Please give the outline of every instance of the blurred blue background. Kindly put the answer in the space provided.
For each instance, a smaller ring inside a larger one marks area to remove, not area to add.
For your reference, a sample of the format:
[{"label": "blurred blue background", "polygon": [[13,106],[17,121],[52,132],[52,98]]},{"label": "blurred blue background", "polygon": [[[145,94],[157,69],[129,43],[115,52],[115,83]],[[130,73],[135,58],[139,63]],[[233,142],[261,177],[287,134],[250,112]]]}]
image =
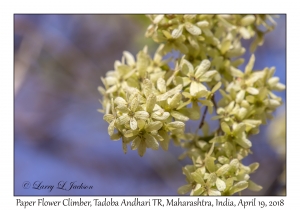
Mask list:
[{"label": "blurred blue background", "polygon": [[[15,64],[14,77],[15,81],[14,128],[14,195],[177,195],[177,188],[186,183],[185,177],[182,173],[182,167],[191,161],[187,160],[179,161],[178,156],[184,151],[171,143],[168,153],[160,149],[158,151],[148,150],[143,158],[139,157],[136,151],[129,150],[127,154],[123,154],[121,142],[110,141],[107,131],[108,124],[102,120],[103,115],[97,111],[101,106],[98,100],[101,96],[96,88],[101,85],[100,77],[113,68],[114,61],[121,59],[124,49],[135,55],[145,44],[149,44],[149,50],[153,53],[157,45],[149,39],[144,38],[144,33],[149,23],[146,17],[139,15],[14,15],[14,36]],[[284,171],[285,155],[280,156],[268,142],[268,126],[263,126],[259,135],[253,136],[253,154],[245,159],[245,163],[249,164],[256,161],[261,164],[259,170],[250,177],[257,183],[265,188],[259,192],[245,191],[242,195],[277,195],[284,186],[278,178]],[[254,69],[261,69],[272,66],[276,67],[276,76],[280,77],[281,83],[286,84],[286,15],[281,15],[276,20],[278,25],[274,31],[266,35],[265,44],[257,49]],[[91,189],[73,189],[69,191],[56,188],[60,181],[73,182],[94,187]],[[55,189],[32,189],[34,181],[39,181],[43,186],[54,185]],[[286,92],[275,93],[282,97],[284,102],[283,106],[275,113],[275,117],[285,110]],[[27,189],[23,186],[26,181],[31,183],[31,187]],[[246,53],[244,58],[249,59],[250,54]],[[285,128],[285,120],[280,125]],[[248,40],[245,45],[249,45]]]}]

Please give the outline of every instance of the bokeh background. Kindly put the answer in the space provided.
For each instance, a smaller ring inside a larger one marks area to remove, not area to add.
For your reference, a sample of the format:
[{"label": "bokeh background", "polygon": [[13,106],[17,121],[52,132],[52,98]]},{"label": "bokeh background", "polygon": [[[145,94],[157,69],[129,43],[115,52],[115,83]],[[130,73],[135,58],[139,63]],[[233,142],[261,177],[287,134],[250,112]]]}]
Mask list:
[{"label": "bokeh background", "polygon": [[[123,50],[129,51],[134,55],[147,44],[152,55],[157,46],[152,40],[145,38],[144,34],[149,22],[145,16],[141,15],[14,15],[14,22],[14,186],[14,195],[177,195],[177,188],[185,184],[185,177],[182,173],[182,167],[191,162],[187,160],[179,161],[178,156],[183,153],[182,149],[171,144],[168,153],[160,149],[158,151],[148,150],[143,158],[139,157],[136,151],[129,150],[127,154],[123,154],[121,142],[111,141],[107,132],[107,123],[102,120],[103,115],[96,110],[102,107],[98,101],[101,97],[96,88],[101,85],[100,77],[113,68],[114,61],[121,59]],[[274,122],[269,125],[263,126],[260,133],[252,138],[253,146],[253,154],[245,159],[245,163],[259,162],[260,166],[256,173],[250,176],[254,181],[264,187],[260,192],[243,191],[242,195],[285,195],[285,158],[286,128],[285,115],[286,91],[276,94],[282,97],[284,104],[276,112]],[[257,49],[254,69],[261,69],[272,66],[276,67],[276,76],[280,77],[281,83],[286,84],[286,15],[281,15],[276,20],[278,25],[275,30],[267,35],[264,45]],[[91,189],[73,189],[69,191],[54,189],[51,192],[47,189],[24,189],[24,182],[34,183],[40,181],[44,186],[51,185],[57,186],[60,181],[74,182],[78,185],[82,184],[94,187]],[[248,51],[245,55],[247,61],[251,55]],[[245,46],[249,45],[251,41],[244,41]]]}]

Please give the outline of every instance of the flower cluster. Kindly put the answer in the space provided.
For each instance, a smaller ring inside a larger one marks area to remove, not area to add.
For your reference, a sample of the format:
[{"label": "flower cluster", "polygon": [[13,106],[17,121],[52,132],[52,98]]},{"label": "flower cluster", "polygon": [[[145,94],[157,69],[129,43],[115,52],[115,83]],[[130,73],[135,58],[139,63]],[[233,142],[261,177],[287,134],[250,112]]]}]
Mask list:
[{"label": "flower cluster", "polygon": [[[254,70],[255,55],[252,55],[243,71],[238,68],[245,60],[239,57],[245,52],[240,40],[254,38],[251,50],[254,51],[257,46],[263,43],[264,34],[272,30],[275,23],[269,15],[169,15],[148,15],[152,23],[147,29],[146,36],[151,37],[160,44],[153,58],[147,53],[147,46],[135,56],[125,51],[121,60],[115,62],[114,70],[107,72],[106,77],[101,78],[104,86],[98,88],[103,97],[102,101],[104,120],[108,122],[108,133],[113,141],[121,139],[125,154],[129,143],[132,150],[138,150],[139,155],[143,157],[148,147],[156,151],[160,146],[166,151],[171,139],[178,145],[186,150],[180,158],[189,157],[194,165],[187,165],[182,169],[188,184],[179,188],[178,193],[183,194],[190,192],[191,195],[232,195],[247,188],[256,191],[262,188],[250,180],[250,175],[260,166],[257,162],[247,166],[243,165],[242,161],[251,151],[252,144],[248,136],[258,134],[260,124],[266,124],[278,106],[282,104],[281,98],[272,92],[286,89],[284,85],[279,82],[279,78],[274,76],[275,68],[266,68],[262,70]],[[173,50],[178,50],[182,53],[182,57],[176,60],[171,58],[175,63],[175,69],[171,68],[162,57]],[[189,120],[201,120],[197,130],[193,133],[185,133],[185,122]],[[214,115],[211,120],[218,120],[219,126],[216,130],[211,130],[206,118],[207,112]],[[260,31],[261,25],[265,27],[265,31]],[[217,101],[216,93],[220,95]],[[272,25],[267,24],[269,19]]]}]

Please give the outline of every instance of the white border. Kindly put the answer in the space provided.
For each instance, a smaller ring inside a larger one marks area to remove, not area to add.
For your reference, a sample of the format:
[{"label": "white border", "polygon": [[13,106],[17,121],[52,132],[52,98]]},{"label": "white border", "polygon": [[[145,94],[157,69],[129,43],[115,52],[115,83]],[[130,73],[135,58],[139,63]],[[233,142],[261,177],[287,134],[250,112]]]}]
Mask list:
[{"label": "white border", "polygon": [[[19,197],[13,197],[13,94],[13,13],[20,13],[115,13],[180,13],[283,13],[287,13],[287,69],[288,67],[287,79],[288,83],[287,88],[287,126],[288,124],[287,135],[287,196],[284,208],[295,207],[297,203],[298,196],[299,182],[297,181],[299,168],[297,161],[297,152],[299,139],[297,138],[298,116],[297,108],[299,107],[298,92],[299,78],[300,78],[298,66],[299,56],[299,18],[296,4],[292,1],[259,0],[243,1],[238,0],[182,1],[160,1],[156,0],[146,1],[134,1],[130,0],[118,1],[113,0],[105,1],[61,1],[56,0],[46,1],[31,1],[8,1],[2,2],[0,10],[1,36],[0,40],[1,44],[1,80],[0,84],[1,98],[1,139],[2,143],[0,147],[1,174],[0,195],[1,199],[0,206],[16,208],[16,199]],[[61,197],[47,197],[48,200],[65,199]],[[28,200],[32,200],[37,199],[37,197],[28,197]],[[275,197],[263,197],[266,201]],[[22,199],[27,199],[27,197],[22,197]],[[240,198],[233,198],[232,199],[237,200]],[[90,196],[90,200],[94,198]]]}]

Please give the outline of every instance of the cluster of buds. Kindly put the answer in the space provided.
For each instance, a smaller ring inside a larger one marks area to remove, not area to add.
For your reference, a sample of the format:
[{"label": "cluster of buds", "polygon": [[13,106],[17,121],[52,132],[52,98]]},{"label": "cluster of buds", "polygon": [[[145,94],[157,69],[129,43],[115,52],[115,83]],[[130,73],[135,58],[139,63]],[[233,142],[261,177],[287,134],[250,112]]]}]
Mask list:
[{"label": "cluster of buds", "polygon": [[[148,15],[152,23],[147,29],[146,36],[151,37],[160,44],[153,58],[149,55],[146,47],[134,57],[131,53],[124,51],[121,61],[115,61],[114,70],[107,72],[106,77],[101,78],[104,86],[98,88],[103,97],[102,101],[104,120],[108,122],[108,133],[113,141],[122,139],[123,150],[126,154],[129,143],[132,150],[138,150],[139,155],[143,157],[148,147],[156,151],[160,146],[167,151],[171,138],[178,145],[186,150],[180,158],[189,157],[194,164],[183,167],[183,172],[186,177],[188,184],[179,188],[178,193],[183,194],[190,192],[191,195],[232,195],[245,189],[257,191],[262,188],[250,180],[250,175],[260,166],[257,162],[247,166],[243,165],[242,161],[251,151],[252,144],[248,136],[259,133],[259,125],[267,123],[267,120],[272,118],[272,114],[282,103],[281,99],[272,92],[286,89],[284,85],[279,82],[279,78],[274,76],[275,68],[266,68],[262,70],[253,70],[255,59],[254,53],[251,57],[243,72],[237,68],[243,63],[245,59],[239,58],[245,51],[241,43],[241,39],[249,39],[255,37],[250,50],[255,51],[256,46],[263,44],[263,35],[273,29],[275,24],[272,18],[267,15]],[[198,129],[193,133],[185,133],[185,125],[188,120],[201,120]],[[212,120],[218,120],[220,126],[215,130],[210,130],[206,117],[207,111],[213,115]],[[182,54],[181,58],[177,59],[164,60],[162,57],[173,50],[179,50]],[[176,61],[173,69],[167,64],[171,60]],[[265,31],[258,30],[260,25],[266,27]],[[267,25],[267,19],[271,20],[272,25]],[[217,92],[220,97],[217,102]]]}]

